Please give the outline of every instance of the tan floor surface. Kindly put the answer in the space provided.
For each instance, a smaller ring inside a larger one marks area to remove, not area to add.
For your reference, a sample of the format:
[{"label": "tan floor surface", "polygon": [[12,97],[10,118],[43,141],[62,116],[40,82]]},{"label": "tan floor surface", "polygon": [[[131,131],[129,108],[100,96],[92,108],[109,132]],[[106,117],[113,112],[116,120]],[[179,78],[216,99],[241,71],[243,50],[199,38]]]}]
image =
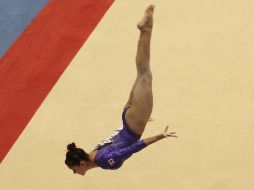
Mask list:
[{"label": "tan floor surface", "polygon": [[[254,127],[254,45],[254,2],[249,0],[188,0],[176,1],[156,0],[152,1],[138,0],[116,0],[113,5],[57,83],[0,166],[0,188],[7,190],[70,190],[98,189],[145,190],[149,189],[166,190],[170,189],[181,190],[237,190],[241,189],[254,190]],[[151,3],[156,5],[152,47],[151,67],[153,72],[154,108],[152,116],[155,120],[148,124],[143,137],[158,134],[168,124],[178,133],[179,139],[167,139],[157,143],[133,156],[118,170],[110,171],[99,169],[89,172],[85,177],[74,175],[64,164],[66,144],[73,141],[88,151],[99,141],[121,125],[121,111],[128,98],[130,90],[136,76],[135,57],[138,34],[136,23],[142,17],[144,8]]]}]

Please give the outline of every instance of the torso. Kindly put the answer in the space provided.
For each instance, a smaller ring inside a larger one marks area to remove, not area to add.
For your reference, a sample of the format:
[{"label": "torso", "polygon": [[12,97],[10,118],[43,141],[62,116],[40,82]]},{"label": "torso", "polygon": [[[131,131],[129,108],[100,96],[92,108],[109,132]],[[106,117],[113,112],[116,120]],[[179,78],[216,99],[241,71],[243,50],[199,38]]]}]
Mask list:
[{"label": "torso", "polygon": [[122,127],[121,129],[116,130],[110,137],[102,141],[98,144],[97,145],[91,153],[91,157],[94,163],[104,169],[110,169],[112,170],[120,168],[125,160],[129,158],[131,156],[127,156],[123,158],[114,160],[109,158],[105,160],[105,159],[104,155],[108,154],[111,152],[115,151],[119,151],[122,149],[127,147],[136,142],[137,142],[137,139],[131,139],[129,135]]}]

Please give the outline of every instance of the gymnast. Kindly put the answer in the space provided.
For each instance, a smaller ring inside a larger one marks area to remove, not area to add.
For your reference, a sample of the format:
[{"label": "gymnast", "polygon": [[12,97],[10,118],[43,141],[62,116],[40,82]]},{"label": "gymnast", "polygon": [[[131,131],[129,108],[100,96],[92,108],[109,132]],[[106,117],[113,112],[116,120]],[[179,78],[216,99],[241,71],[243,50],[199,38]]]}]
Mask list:
[{"label": "gymnast", "polygon": [[129,96],[129,98],[123,110],[122,115],[123,126],[121,129],[117,129],[109,138],[100,142],[90,153],[86,153],[83,149],[76,147],[75,143],[72,143],[67,146],[67,150],[65,163],[73,172],[75,174],[85,175],[88,170],[98,167],[105,169],[114,170],[120,168],[124,162],[126,160],[133,154],[154,143],[167,137],[177,137],[175,132],[168,132],[168,125],[160,134],[140,140],[146,125],[150,118],[152,111],[153,105],[152,82],[152,75],[150,67],[150,43],[153,25],[153,16],[154,6],[150,4],[147,8],[142,19],[137,26],[140,31],[140,35],[137,49],[136,60],[137,76]]}]

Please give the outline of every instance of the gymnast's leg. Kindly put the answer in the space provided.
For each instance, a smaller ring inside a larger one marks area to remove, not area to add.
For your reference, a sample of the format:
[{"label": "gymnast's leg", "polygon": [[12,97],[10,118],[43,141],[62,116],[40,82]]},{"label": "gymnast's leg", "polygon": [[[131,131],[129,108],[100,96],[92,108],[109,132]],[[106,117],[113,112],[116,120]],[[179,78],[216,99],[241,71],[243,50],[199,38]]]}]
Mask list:
[{"label": "gymnast's leg", "polygon": [[138,29],[140,30],[140,37],[139,37],[137,53],[136,57],[137,77],[135,82],[132,88],[128,102],[125,107],[129,107],[126,113],[126,120],[131,130],[137,134],[142,135],[143,132],[152,112],[153,103],[152,84],[152,74],[150,68],[150,43],[152,30],[153,20],[153,14],[154,6],[150,5],[146,10],[143,18],[138,25]]}]

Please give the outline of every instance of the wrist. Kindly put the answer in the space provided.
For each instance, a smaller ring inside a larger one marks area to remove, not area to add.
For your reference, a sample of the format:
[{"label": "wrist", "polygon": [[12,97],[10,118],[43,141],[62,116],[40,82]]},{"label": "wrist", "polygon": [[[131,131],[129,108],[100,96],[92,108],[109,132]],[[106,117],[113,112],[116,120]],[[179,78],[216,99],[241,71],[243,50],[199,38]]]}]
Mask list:
[{"label": "wrist", "polygon": [[166,137],[162,134],[159,134],[155,137],[159,140],[164,139]]}]

